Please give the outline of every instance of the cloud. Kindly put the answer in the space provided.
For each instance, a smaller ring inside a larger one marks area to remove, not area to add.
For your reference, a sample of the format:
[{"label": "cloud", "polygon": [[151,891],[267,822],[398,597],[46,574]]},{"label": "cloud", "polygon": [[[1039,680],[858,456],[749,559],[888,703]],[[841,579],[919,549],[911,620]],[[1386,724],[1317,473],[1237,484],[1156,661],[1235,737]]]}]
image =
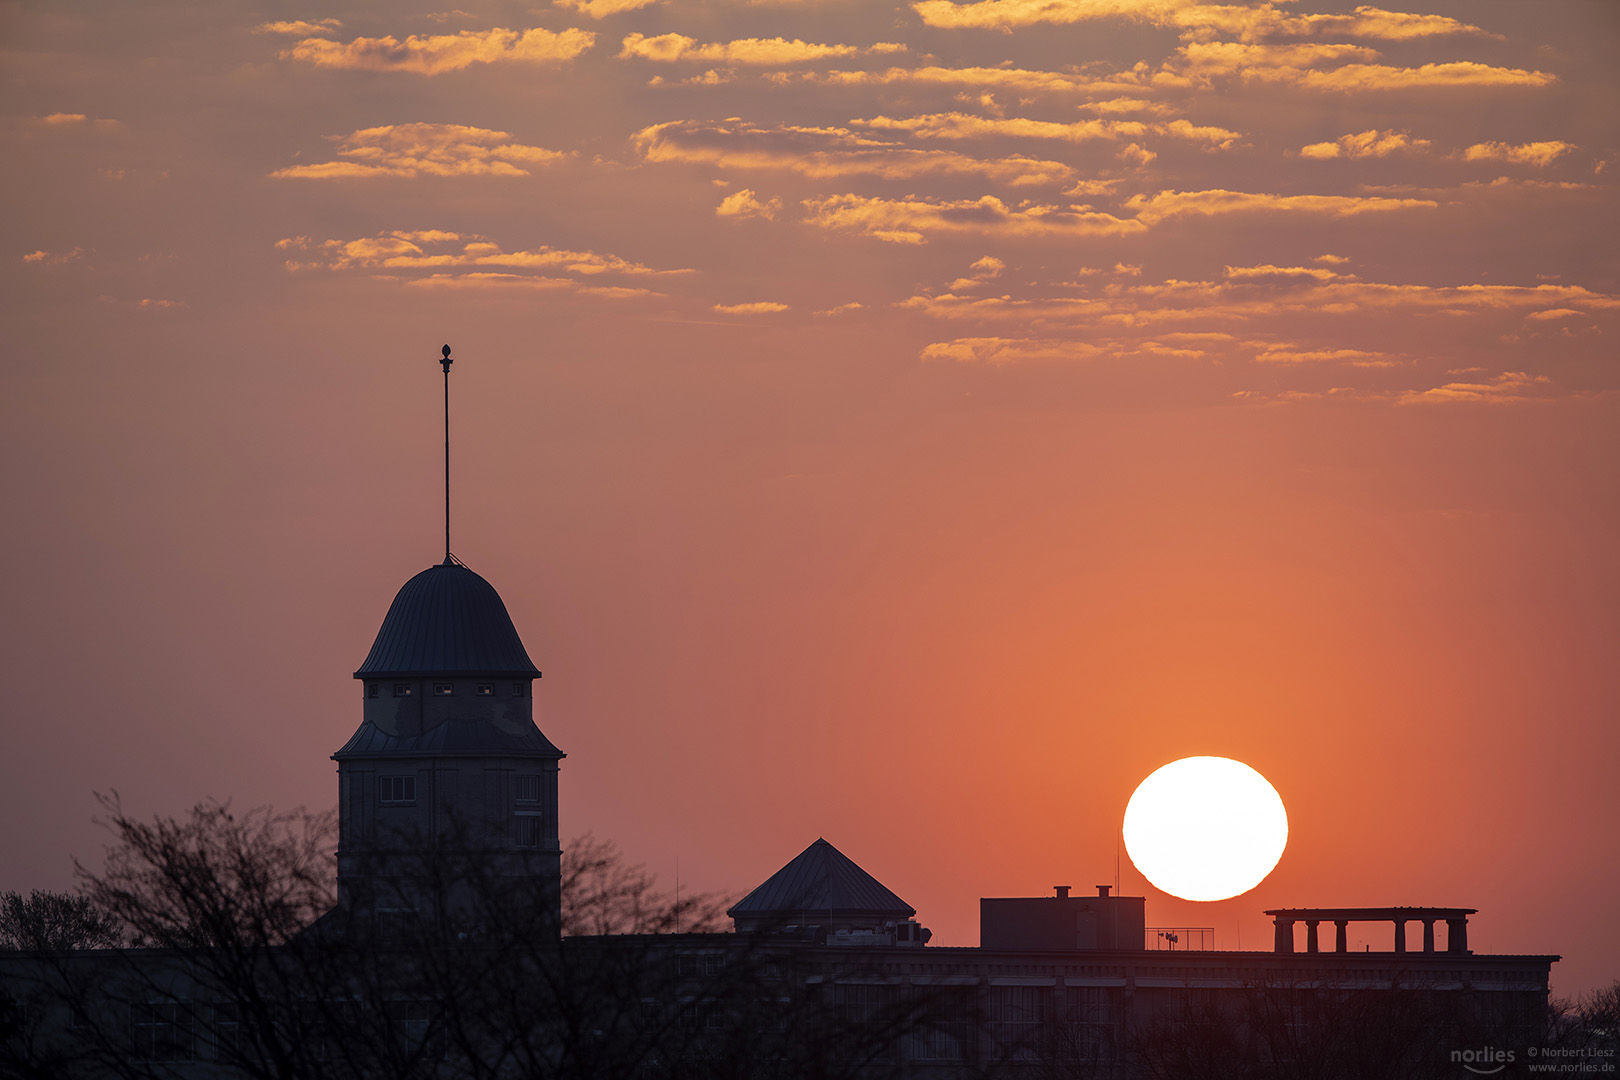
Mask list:
[{"label": "cloud", "polygon": [[610,15],[636,10],[646,7],[661,0],[552,0],[555,6],[576,10],[594,19],[600,19]]},{"label": "cloud", "polygon": [[1136,211],[1137,220],[1154,225],[1170,218],[1189,215],[1208,216],[1231,213],[1273,212],[1294,213],[1315,213],[1338,217],[1415,209],[1434,209],[1439,204],[1432,200],[1355,196],[1311,195],[1283,195],[1212,189],[1183,192],[1168,190],[1149,196],[1138,194],[1125,201],[1125,206]]},{"label": "cloud", "polygon": [[638,277],[687,274],[695,272],[687,269],[661,270],[608,254],[543,246],[509,252],[480,235],[438,230],[390,230],[357,239],[316,241],[304,235],[278,240],[276,249],[302,257],[290,258],[284,265],[292,271],[386,271],[394,274],[453,268],[471,268],[448,282],[501,284],[507,279],[526,279],[536,287],[572,288],[571,279],[544,276],[562,272],[585,280],[610,275]]},{"label": "cloud", "polygon": [[1341,274],[1323,268],[1291,267],[1282,267],[1270,264],[1248,267],[1225,266],[1224,275],[1230,281],[1282,283],[1305,280],[1318,281],[1329,281],[1341,279]]},{"label": "cloud", "polygon": [[1552,308],[1527,314],[1526,319],[1540,321],[1548,321],[1581,316],[1587,313],[1568,308]]},{"label": "cloud", "polygon": [[257,25],[252,29],[252,33],[257,35],[268,34],[275,34],[308,37],[329,34],[341,28],[343,24],[341,20],[334,18],[327,18],[318,20],[297,20],[268,22]]},{"label": "cloud", "polygon": [[1111,196],[1120,182],[1118,179],[1081,179],[1062,191],[1062,195],[1072,197],[1103,196]]},{"label": "cloud", "polygon": [[947,288],[953,292],[963,290],[971,289],[1000,276],[1005,267],[1005,262],[992,256],[984,256],[970,265],[970,275],[954,280]]},{"label": "cloud", "polygon": [[1453,35],[1485,35],[1481,29],[1446,16],[1389,11],[1365,5],[1359,6],[1350,14],[1323,13],[1297,15],[1283,12],[1269,3],[1251,8],[1198,4],[1177,12],[1176,24],[1192,31],[1213,31],[1238,34],[1245,42],[1269,37],[1342,36],[1398,41]]},{"label": "cloud", "polygon": [[[1574,286],[1549,285],[1527,286],[1486,285],[1432,286],[1367,282],[1319,268],[1265,266],[1226,268],[1226,281],[1182,281],[1107,285],[1099,295],[973,298],[950,292],[912,296],[900,306],[940,320],[986,324],[1061,326],[1090,333],[1132,331],[1140,333],[1156,327],[1182,325],[1270,328],[1282,319],[1334,320],[1339,339],[1321,349],[1351,348],[1341,338],[1347,317],[1366,324],[1368,317],[1481,318],[1495,313],[1511,317],[1556,306],[1592,315],[1620,311],[1620,298]],[[1275,355],[1319,351],[1318,347],[1285,343]],[[1251,342],[1254,348],[1278,346],[1275,342]]]},{"label": "cloud", "polygon": [[92,118],[82,113],[57,112],[34,118],[30,122],[50,128],[66,130],[81,128],[102,129],[103,131],[121,126],[119,121],[111,119]]},{"label": "cloud", "polygon": [[1154,79],[1206,85],[1223,78],[1235,78],[1241,81],[1286,84],[1304,89],[1339,92],[1388,90],[1450,86],[1544,86],[1556,81],[1556,76],[1544,72],[1498,67],[1471,61],[1431,63],[1412,68],[1373,63],[1379,56],[1377,51],[1360,45],[1316,43],[1276,45],[1214,41],[1189,43],[1178,50]]},{"label": "cloud", "polygon": [[932,233],[992,235],[1017,237],[1116,236],[1139,234],[1165,221],[1182,217],[1245,213],[1305,213],[1344,217],[1380,212],[1434,208],[1439,204],[1428,200],[1346,196],[1288,195],[1213,190],[1191,192],[1163,191],[1151,196],[1136,194],[1122,204],[1135,215],[1123,217],[1080,206],[1024,204],[1014,208],[992,195],[973,200],[887,199],[848,194],[805,200],[808,222],[825,229],[855,232],[890,242],[920,244]]},{"label": "cloud", "polygon": [[409,279],[403,283],[408,287],[471,290],[504,290],[521,289],[529,291],[566,291],[571,294],[610,299],[627,299],[664,295],[642,287],[584,284],[574,279],[493,272],[466,272],[451,274],[438,273]]},{"label": "cloud", "polygon": [[819,310],[812,313],[818,317],[827,317],[840,315],[864,309],[864,305],[856,301],[851,301],[831,308]]},{"label": "cloud", "polygon": [[1335,141],[1306,145],[1299,150],[1302,157],[1321,160],[1341,157],[1351,159],[1386,157],[1394,153],[1426,150],[1433,144],[1428,140],[1412,138],[1407,132],[1372,130],[1354,134],[1346,134]]},{"label": "cloud", "polygon": [[798,40],[749,38],[717,43],[700,44],[694,39],[674,32],[650,37],[637,32],[624,38],[619,58],[635,57],[660,62],[694,61],[754,65],[775,65],[801,63],[830,58],[850,57],[868,53],[891,53],[904,50],[905,46],[891,43],[880,43],[867,47],[819,44]]},{"label": "cloud", "polygon": [[711,310],[723,314],[759,314],[776,313],[789,310],[789,305],[782,303],[770,301],[758,301],[733,304],[714,304]]},{"label": "cloud", "polygon": [[1117,152],[1116,157],[1123,162],[1140,167],[1151,163],[1158,156],[1155,152],[1147,150],[1136,143],[1131,143]]},{"label": "cloud", "polygon": [[1199,126],[1182,119],[1166,123],[1137,121],[1087,120],[1068,123],[1021,118],[987,117],[956,112],[898,118],[879,116],[866,120],[852,120],[853,125],[870,129],[905,131],[919,138],[957,140],[991,137],[1019,137],[1066,141],[1079,143],[1091,140],[1134,140],[1150,134],[1200,141],[1224,149],[1242,137],[1240,133],[1213,126]]},{"label": "cloud", "polygon": [[1533,70],[1501,68],[1470,61],[1420,65],[1417,69],[1370,64],[1348,64],[1330,71],[1303,70],[1288,68],[1244,71],[1245,76],[1269,81],[1286,82],[1308,89],[1345,92],[1365,90],[1371,91],[1437,87],[1502,87],[1506,86],[1541,87],[1558,81],[1555,75]]},{"label": "cloud", "polygon": [[1376,62],[1381,54],[1370,47],[1348,43],[1262,43],[1219,41],[1196,41],[1182,46],[1156,70],[1141,61],[1128,69],[1106,73],[1056,72],[1003,67],[943,67],[935,65],[874,71],[778,72],[766,77],[778,82],[807,81],[836,86],[913,84],[965,87],[969,89],[1126,95],[1113,100],[1132,103],[1120,111],[1133,109],[1142,94],[1212,85],[1225,80],[1285,85],[1313,91],[1343,93],[1441,87],[1546,86],[1558,81],[1552,73],[1461,61],[1401,67]]},{"label": "cloud", "polygon": [[1480,403],[1497,404],[1521,402],[1551,397],[1552,383],[1548,377],[1516,371],[1502,373],[1483,383],[1452,382],[1426,390],[1406,392],[1396,399],[1396,405]]},{"label": "cloud", "polygon": [[516,62],[542,64],[572,60],[594,44],[595,33],[571,27],[558,33],[539,28],[520,31],[497,28],[485,31],[463,31],[454,35],[410,36],[402,42],[391,36],[376,38],[359,37],[345,44],[321,38],[310,38],[300,42],[281,56],[327,68],[384,72],[406,72],[431,76],[461,70],[474,64]]},{"label": "cloud", "polygon": [[914,149],[840,128],[819,128],[784,125],[761,127],[733,119],[720,123],[678,121],[654,125],[636,133],[631,141],[646,161],[712,164],[720,168],[785,170],[820,179],[867,174],[887,179],[908,179],[931,175],[978,175],[1009,185],[1060,183],[1072,176],[1072,169],[1060,163],[1019,156],[981,159],[947,151]]},{"label": "cloud", "polygon": [[1145,231],[1145,224],[1080,207],[1034,206],[1011,208],[995,196],[983,196],[975,200],[882,199],[846,194],[804,201],[808,222],[823,229],[854,232],[888,242],[912,244],[924,243],[929,233],[1034,237],[1127,235]]},{"label": "cloud", "polygon": [[41,249],[22,255],[22,261],[30,264],[51,266],[65,264],[79,259],[84,253],[84,249],[80,247],[75,247],[67,251],[54,253]]},{"label": "cloud", "polygon": [[723,199],[716,209],[716,216],[738,218],[762,218],[773,221],[782,208],[781,198],[772,198],[766,202],[760,202],[752,189],[743,188]]},{"label": "cloud", "polygon": [[1464,158],[1469,161],[1499,161],[1545,167],[1551,164],[1559,157],[1575,149],[1575,145],[1562,141],[1545,141],[1516,145],[1499,142],[1490,142],[1471,145],[1464,152]]},{"label": "cloud", "polygon": [[514,142],[507,132],[450,124],[411,123],[363,129],[337,139],[339,160],[283,168],[269,174],[275,178],[330,179],[435,176],[528,176],[528,167],[549,164],[567,156],[560,152]]},{"label": "cloud", "polygon": [[1402,359],[1382,352],[1340,348],[1306,349],[1281,345],[1265,346],[1254,354],[1254,359],[1257,363],[1290,365],[1311,364],[1347,364],[1354,367],[1384,368],[1398,366],[1407,362]]},{"label": "cloud", "polygon": [[1170,110],[1169,105],[1140,98],[1120,97],[1082,103],[1077,106],[1079,109],[1104,115],[1138,113],[1161,114]]},{"label": "cloud", "polygon": [[925,362],[949,362],[990,366],[1003,366],[1036,362],[1069,362],[1094,359],[1105,354],[1104,348],[1092,343],[1055,339],[1022,339],[991,336],[960,338],[947,342],[932,343],[922,349],[918,358]]},{"label": "cloud", "polygon": [[937,27],[1006,29],[1043,23],[1067,24],[1104,19],[1122,19],[1195,32],[1217,31],[1242,34],[1247,39],[1274,36],[1305,36],[1326,34],[1399,40],[1445,35],[1482,33],[1475,27],[1445,16],[1392,12],[1369,6],[1358,6],[1352,14],[1288,14],[1269,3],[1253,7],[1211,4],[1190,0],[982,0],[960,4],[949,0],[921,0],[911,5],[925,24]]},{"label": "cloud", "polygon": [[[837,86],[913,84],[927,86],[960,86],[977,89],[1035,92],[1139,92],[1149,85],[1151,74],[1145,62],[1126,72],[1109,75],[1093,75],[998,67],[970,67],[954,68],[931,65],[909,68],[893,67],[880,71],[831,70],[823,73],[805,72],[796,76],[798,80]],[[779,73],[778,82],[796,78],[789,73]]]}]

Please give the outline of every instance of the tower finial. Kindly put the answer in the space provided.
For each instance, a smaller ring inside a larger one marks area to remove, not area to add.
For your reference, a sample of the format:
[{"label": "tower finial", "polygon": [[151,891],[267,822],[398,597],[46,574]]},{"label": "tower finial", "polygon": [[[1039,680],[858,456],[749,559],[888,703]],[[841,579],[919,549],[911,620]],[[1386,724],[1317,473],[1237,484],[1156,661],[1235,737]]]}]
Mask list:
[{"label": "tower finial", "polygon": [[453,562],[450,546],[450,475],[449,442],[448,379],[448,373],[453,362],[451,358],[451,345],[445,344],[442,349],[442,364],[444,379],[444,449],[445,471],[445,564]]}]

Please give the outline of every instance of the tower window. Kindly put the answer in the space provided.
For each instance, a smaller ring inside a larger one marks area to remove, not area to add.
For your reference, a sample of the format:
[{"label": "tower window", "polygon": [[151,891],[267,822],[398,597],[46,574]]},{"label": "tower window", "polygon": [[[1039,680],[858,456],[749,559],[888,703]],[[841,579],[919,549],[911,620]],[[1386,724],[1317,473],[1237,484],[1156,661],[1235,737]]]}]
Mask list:
[{"label": "tower window", "polygon": [[368,683],[366,689],[366,697],[372,699],[380,697],[380,685],[376,683]]},{"label": "tower window", "polygon": [[433,683],[433,694],[436,696],[451,696],[453,692],[453,683],[443,682],[445,683]]},{"label": "tower window", "polygon": [[494,692],[493,684],[478,683],[476,690],[477,696],[492,696]]},{"label": "tower window", "polygon": [[380,802],[384,805],[402,805],[415,803],[416,794],[416,778],[412,776],[384,776],[379,778],[379,792]]},{"label": "tower window", "polygon": [[517,829],[516,843],[518,847],[529,848],[539,847],[540,843],[543,819],[536,814],[520,814],[516,819]]},{"label": "tower window", "polygon": [[516,697],[520,697],[524,696],[524,688],[522,683],[513,683],[511,687],[511,696]]},{"label": "tower window", "polygon": [[538,802],[540,798],[540,775],[517,775],[516,780],[516,799],[520,802]]},{"label": "tower window", "polygon": [[395,683],[393,691],[395,697],[404,697],[411,696],[412,692],[412,684],[408,683]]}]

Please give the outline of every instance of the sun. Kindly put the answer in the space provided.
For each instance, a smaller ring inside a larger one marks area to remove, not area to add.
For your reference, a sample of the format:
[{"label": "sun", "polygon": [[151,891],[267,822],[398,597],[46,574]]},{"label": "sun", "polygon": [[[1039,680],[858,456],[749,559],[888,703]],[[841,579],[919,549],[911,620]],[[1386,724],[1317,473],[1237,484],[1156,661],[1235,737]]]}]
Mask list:
[{"label": "sun", "polygon": [[1288,840],[1288,818],[1282,799],[1265,777],[1245,763],[1223,757],[1200,756],[1181,759],[1162,766],[1141,782],[1126,805],[1122,837],[1132,862],[1154,886],[1174,896],[1193,901],[1218,901],[1242,894],[1258,885],[1278,863]]}]

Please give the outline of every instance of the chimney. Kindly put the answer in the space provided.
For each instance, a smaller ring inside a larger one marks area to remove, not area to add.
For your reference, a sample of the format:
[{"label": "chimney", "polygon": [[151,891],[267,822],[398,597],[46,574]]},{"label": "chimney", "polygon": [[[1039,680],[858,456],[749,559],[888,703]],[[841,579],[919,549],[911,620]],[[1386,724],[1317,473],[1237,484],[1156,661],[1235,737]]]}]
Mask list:
[{"label": "chimney", "polygon": [[1098,896],[1102,898],[1106,898],[1110,896],[1111,885],[1097,885]]},{"label": "chimney", "polygon": [[1056,897],[1060,899],[1068,899],[1071,887],[1066,885],[1054,885]]}]

